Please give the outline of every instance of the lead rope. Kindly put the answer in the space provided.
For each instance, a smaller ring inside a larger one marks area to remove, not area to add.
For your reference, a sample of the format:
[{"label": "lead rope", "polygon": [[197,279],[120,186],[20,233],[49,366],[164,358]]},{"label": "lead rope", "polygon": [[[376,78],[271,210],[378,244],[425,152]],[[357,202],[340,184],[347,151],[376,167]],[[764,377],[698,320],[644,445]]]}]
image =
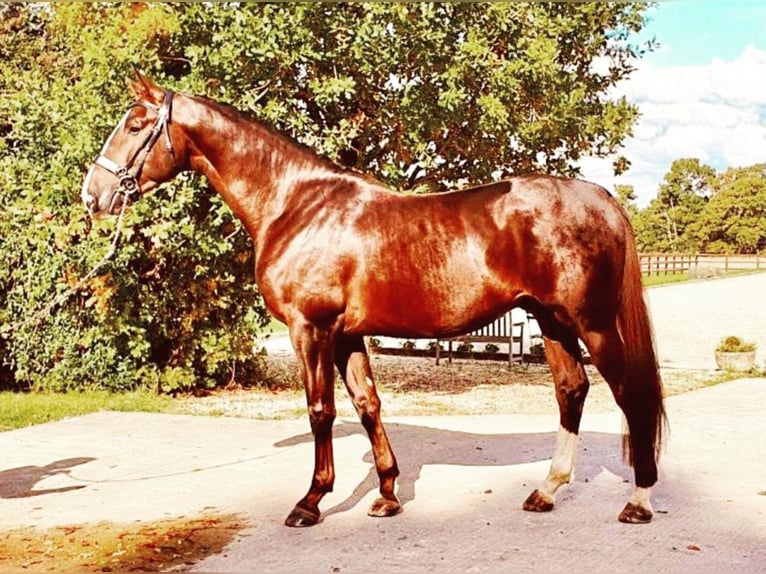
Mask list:
[{"label": "lead rope", "polygon": [[19,329],[34,323],[35,327],[39,325],[52,314],[53,310],[81,290],[114,255],[116,252],[121,234],[127,205],[131,202],[125,197],[120,210],[116,226],[109,250],[86,275],[79,279],[76,284],[55,297],[45,306],[40,309],[25,320],[16,322],[5,326],[0,326],[0,337],[6,338],[8,334]]}]

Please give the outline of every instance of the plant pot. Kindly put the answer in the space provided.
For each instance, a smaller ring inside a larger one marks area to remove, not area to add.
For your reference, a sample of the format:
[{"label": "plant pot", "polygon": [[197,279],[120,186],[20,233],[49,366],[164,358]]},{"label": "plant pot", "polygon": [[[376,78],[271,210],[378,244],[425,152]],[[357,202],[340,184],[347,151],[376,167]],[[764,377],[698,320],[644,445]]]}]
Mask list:
[{"label": "plant pot", "polygon": [[739,352],[729,352],[715,351],[716,363],[720,369],[745,372],[750,370],[754,367],[756,351]]}]

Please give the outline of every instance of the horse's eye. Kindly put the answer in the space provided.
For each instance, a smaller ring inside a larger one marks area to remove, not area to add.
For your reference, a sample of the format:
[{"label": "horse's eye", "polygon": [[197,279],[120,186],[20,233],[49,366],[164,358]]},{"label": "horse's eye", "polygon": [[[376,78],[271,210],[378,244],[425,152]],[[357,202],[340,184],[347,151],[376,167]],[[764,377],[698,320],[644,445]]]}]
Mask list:
[{"label": "horse's eye", "polygon": [[142,129],[138,126],[134,125],[128,127],[128,130],[130,134],[138,134],[141,130]]}]

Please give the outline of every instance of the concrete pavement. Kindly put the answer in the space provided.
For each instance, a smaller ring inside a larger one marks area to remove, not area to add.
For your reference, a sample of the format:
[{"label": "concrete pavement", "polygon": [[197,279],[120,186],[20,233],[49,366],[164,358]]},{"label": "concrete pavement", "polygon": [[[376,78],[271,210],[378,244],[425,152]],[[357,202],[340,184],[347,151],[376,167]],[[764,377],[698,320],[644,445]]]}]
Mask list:
[{"label": "concrete pavement", "polygon": [[617,413],[585,415],[576,480],[560,494],[558,508],[548,515],[523,513],[520,504],[546,473],[557,423],[556,414],[464,417],[412,417],[386,421],[402,470],[398,488],[406,510],[392,519],[374,519],[365,515],[377,487],[370,467],[369,446],[357,421],[338,421],[336,433],[336,489],[323,501],[324,521],[306,530],[287,529],[281,522],[309,485],[313,451],[306,421],[270,421],[149,414],[100,413],[0,434],[0,529],[26,525],[50,526],[107,520],[129,522],[209,512],[244,512],[251,526],[224,554],[206,559],[194,568],[200,571],[383,571],[388,572],[513,570],[517,572],[636,571],[766,572],[766,379],[740,380],[668,399],[672,431],[654,500],[657,514],[652,525],[620,525],[615,518],[630,494],[632,474],[620,459],[621,416]]}]

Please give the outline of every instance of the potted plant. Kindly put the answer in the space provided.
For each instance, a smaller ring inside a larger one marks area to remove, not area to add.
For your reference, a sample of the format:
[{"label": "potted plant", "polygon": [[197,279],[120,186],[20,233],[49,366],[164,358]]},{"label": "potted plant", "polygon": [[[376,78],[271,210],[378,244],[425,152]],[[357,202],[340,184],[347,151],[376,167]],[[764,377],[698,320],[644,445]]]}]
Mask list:
[{"label": "potted plant", "polygon": [[715,351],[716,362],[719,368],[728,370],[739,371],[748,371],[752,369],[755,362],[756,344],[752,342],[748,342],[736,336],[728,336],[721,339]]},{"label": "potted plant", "polygon": [[405,355],[409,355],[413,354],[416,350],[416,343],[411,340],[404,340],[401,345]]}]

